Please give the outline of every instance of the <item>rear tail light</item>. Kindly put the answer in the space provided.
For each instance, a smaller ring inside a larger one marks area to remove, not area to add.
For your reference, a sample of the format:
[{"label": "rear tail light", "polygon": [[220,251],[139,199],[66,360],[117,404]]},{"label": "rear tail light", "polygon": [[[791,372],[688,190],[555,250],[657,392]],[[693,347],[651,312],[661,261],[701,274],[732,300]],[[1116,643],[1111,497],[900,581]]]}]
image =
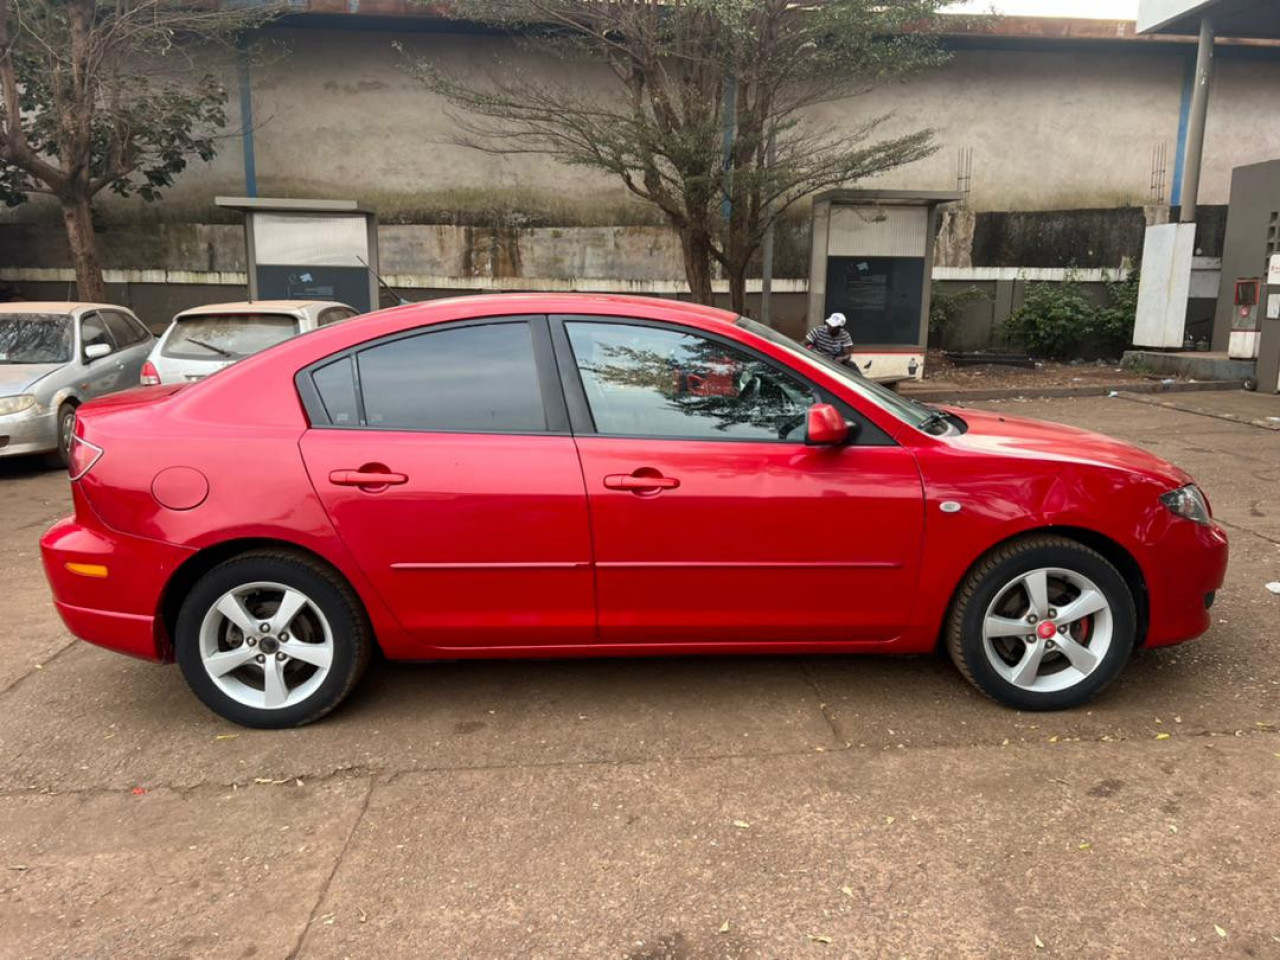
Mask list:
[{"label": "rear tail light", "polygon": [[72,481],[78,480],[87,474],[103,455],[103,449],[79,436],[77,424],[77,433],[73,434],[68,453],[68,471]]},{"label": "rear tail light", "polygon": [[148,360],[144,364],[141,371],[140,380],[140,385],[161,385],[161,379],[157,369],[152,362]]}]

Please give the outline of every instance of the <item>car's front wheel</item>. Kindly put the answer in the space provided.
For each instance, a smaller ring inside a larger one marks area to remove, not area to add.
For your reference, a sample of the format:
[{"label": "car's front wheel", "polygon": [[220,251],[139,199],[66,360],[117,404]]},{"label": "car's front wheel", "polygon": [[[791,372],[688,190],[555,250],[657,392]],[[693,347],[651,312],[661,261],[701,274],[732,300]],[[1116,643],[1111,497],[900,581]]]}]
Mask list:
[{"label": "car's front wheel", "polygon": [[178,616],[174,638],[178,663],[192,691],[217,714],[241,725],[264,728],[294,727],[316,720],[337,706],[356,684],[368,662],[372,646],[371,632],[357,597],[346,582],[326,566],[306,556],[286,552],[264,551],[245,554],[218,565],[198,580],[183,603]]},{"label": "car's front wheel", "polygon": [[67,469],[69,462],[69,453],[76,422],[76,405],[71,402],[63,402],[57,412],[57,447],[46,455],[46,462],[52,469]]},{"label": "car's front wheel", "polygon": [[1133,596],[1123,576],[1104,556],[1075,541],[1057,536],[1031,536],[1003,545],[984,557],[967,576],[958,593],[949,618],[946,639],[950,655],[962,673],[981,691],[1004,704],[1027,710],[1053,710],[1074,707],[1091,699],[1118,675],[1129,658],[1136,639],[1137,617]]}]

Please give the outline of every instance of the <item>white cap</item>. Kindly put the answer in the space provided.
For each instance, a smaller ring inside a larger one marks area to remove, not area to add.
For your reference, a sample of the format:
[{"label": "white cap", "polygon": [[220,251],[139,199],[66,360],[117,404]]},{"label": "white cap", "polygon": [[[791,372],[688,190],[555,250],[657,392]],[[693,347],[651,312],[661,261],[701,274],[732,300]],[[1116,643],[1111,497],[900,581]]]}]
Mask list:
[{"label": "white cap", "polygon": [[836,328],[844,327],[846,324],[846,318],[843,313],[835,312],[828,317],[825,322],[829,327]]}]

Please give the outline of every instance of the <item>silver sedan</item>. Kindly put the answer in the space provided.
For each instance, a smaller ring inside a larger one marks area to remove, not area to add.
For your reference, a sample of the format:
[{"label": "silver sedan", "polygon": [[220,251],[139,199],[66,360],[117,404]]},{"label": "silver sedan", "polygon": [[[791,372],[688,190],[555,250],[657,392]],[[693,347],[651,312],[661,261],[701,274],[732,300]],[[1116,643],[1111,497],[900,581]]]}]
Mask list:
[{"label": "silver sedan", "polygon": [[72,302],[0,303],[0,456],[46,453],[52,463],[65,465],[77,407],[90,399],[138,385],[142,366],[155,343],[152,334],[129,309],[113,305]]}]

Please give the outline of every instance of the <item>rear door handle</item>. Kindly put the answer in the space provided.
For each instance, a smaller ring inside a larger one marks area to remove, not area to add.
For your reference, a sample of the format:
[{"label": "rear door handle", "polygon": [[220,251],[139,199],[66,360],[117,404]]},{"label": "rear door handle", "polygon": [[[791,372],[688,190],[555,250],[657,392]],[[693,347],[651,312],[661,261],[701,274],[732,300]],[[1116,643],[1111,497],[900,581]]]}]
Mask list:
[{"label": "rear door handle", "polygon": [[329,476],[330,483],[339,486],[349,486],[364,487],[398,485],[405,484],[408,479],[407,475],[391,472],[356,470],[333,470]]},{"label": "rear door handle", "polygon": [[678,479],[669,477],[631,474],[633,475],[605,475],[604,480],[605,488],[612,489],[644,492],[678,488],[681,484]]}]

